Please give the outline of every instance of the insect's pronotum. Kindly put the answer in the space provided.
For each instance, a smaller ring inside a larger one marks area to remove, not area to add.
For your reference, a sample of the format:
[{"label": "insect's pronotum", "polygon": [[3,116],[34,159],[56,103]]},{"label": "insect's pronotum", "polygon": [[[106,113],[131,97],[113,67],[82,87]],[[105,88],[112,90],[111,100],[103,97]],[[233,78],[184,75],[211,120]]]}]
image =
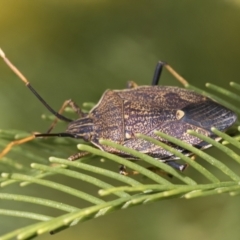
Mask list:
[{"label": "insect's pronotum", "polygon": [[[101,150],[115,154],[131,160],[136,160],[135,157],[108,146],[99,144],[99,139],[108,139],[124,146],[129,147],[165,162],[175,168],[183,170],[185,166],[176,162],[176,157],[171,153],[162,148],[142,139],[136,137],[137,132],[147,135],[164,142],[181,152],[188,153],[182,148],[172,144],[154,134],[155,129],[178,138],[190,144],[199,148],[206,148],[209,144],[196,137],[187,134],[187,130],[191,129],[205,135],[217,140],[217,136],[211,132],[212,125],[221,131],[225,131],[228,128],[236,121],[237,117],[235,113],[221,105],[211,99],[192,91],[177,87],[167,86],[158,86],[159,79],[163,68],[164,67],[177,79],[186,86],[187,81],[183,78],[173,69],[167,64],[159,61],[156,67],[151,86],[139,86],[134,82],[128,82],[128,89],[120,90],[109,90],[105,91],[96,106],[88,113],[83,113],[81,109],[71,100],[65,101],[60,110],[57,112],[51,108],[48,104],[38,93],[24,76],[6,57],[3,51],[0,49],[0,55],[6,63],[18,76],[42,103],[56,118],[48,131],[42,134],[35,134],[20,140],[14,141],[7,145],[0,154],[0,158],[9,152],[14,145],[18,145],[32,140],[37,137],[51,137],[49,136],[63,137],[80,138],[90,142]],[[57,133],[50,133],[59,118],[69,124],[65,132]],[[78,117],[75,121],[62,115],[66,106],[70,106],[77,113]],[[80,152],[69,157],[69,160],[75,160],[87,154],[86,152]]]}]

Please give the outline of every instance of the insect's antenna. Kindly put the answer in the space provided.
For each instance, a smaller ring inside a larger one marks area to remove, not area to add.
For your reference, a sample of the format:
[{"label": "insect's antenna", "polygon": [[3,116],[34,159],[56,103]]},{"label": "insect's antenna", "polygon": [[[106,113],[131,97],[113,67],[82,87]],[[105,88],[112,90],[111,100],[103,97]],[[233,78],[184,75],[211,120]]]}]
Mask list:
[{"label": "insect's antenna", "polygon": [[60,133],[46,133],[34,134],[34,135],[36,138],[41,137],[69,137],[74,138],[76,137],[72,134],[64,132]]},{"label": "insect's antenna", "polygon": [[5,54],[0,47],[0,56],[13,72],[21,79],[30,90],[40,101],[49,111],[59,119],[64,121],[67,122],[71,122],[74,121],[60,114],[51,108],[46,102],[37,92],[31,85],[24,75],[13,65],[5,55]]},{"label": "insect's antenna", "polygon": [[22,139],[15,140],[9,143],[0,153],[0,159],[6,155],[12,148],[13,146],[20,145],[33,140],[34,139],[40,137],[56,137],[54,136],[61,137],[68,137],[75,138],[74,134],[66,133],[62,132],[64,133],[52,133],[34,134],[29,136]]}]

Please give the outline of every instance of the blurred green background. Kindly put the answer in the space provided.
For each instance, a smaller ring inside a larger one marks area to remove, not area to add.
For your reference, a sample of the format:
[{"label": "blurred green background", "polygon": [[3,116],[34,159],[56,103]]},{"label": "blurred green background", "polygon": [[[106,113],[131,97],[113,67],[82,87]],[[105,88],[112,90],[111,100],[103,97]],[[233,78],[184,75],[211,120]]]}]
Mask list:
[{"label": "blurred green background", "polygon": [[[81,105],[84,101],[97,102],[106,88],[117,89],[124,89],[128,80],[134,80],[141,85],[150,83],[157,60],[165,60],[195,86],[204,87],[205,82],[212,82],[227,89],[230,81],[239,82],[240,48],[240,1],[234,0],[193,1],[189,0],[179,1],[157,0],[141,1],[76,0],[62,1],[47,1],[9,0],[0,2],[0,46],[11,60],[26,76],[51,106],[58,110],[64,100],[71,98]],[[37,238],[42,240],[53,239],[96,239],[100,240],[109,239],[119,240],[126,239],[156,240],[175,239],[183,240],[190,239],[240,239],[240,214],[239,197],[232,198],[225,195],[191,200],[167,200],[121,211],[78,225],[53,236],[44,235]],[[0,61],[0,128],[44,132],[50,124],[40,120],[40,114],[48,112],[4,64]],[[10,230],[27,224],[32,221],[1,217],[0,222],[0,235]],[[161,80],[162,85],[180,85],[165,71]],[[36,191],[43,197],[52,195],[40,186],[33,190],[29,187],[28,192]],[[65,195],[53,192],[56,199],[66,202]],[[0,208],[7,206],[7,202],[1,202]],[[52,215],[48,208],[44,214]],[[82,207],[81,203],[75,203],[77,207]],[[85,186],[74,186],[81,189]]]}]

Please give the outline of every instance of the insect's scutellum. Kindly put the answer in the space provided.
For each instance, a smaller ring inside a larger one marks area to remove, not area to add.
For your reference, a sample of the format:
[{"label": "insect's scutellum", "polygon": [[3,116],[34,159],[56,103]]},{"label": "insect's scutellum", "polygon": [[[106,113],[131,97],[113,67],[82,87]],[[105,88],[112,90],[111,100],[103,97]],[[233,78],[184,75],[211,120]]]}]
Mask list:
[{"label": "insect's scutellum", "polygon": [[[107,139],[146,154],[164,162],[181,171],[185,169],[185,165],[172,161],[177,159],[173,154],[158,146],[152,143],[136,137],[137,133],[142,133],[163,142],[179,151],[189,155],[190,153],[184,149],[167,141],[154,134],[156,130],[178,138],[192,145],[202,149],[206,148],[208,144],[200,139],[186,133],[189,129],[194,130],[214,139],[218,138],[211,130],[212,125],[222,132],[228,128],[236,121],[237,117],[235,113],[212,100],[193,91],[171,86],[157,86],[161,75],[163,66],[179,81],[186,87],[189,83],[170,66],[163,62],[158,62],[154,74],[151,86],[139,86],[134,82],[129,82],[128,89],[120,90],[107,90],[102,96],[96,106],[92,108],[88,114],[83,113],[76,103],[71,100],[65,101],[59,112],[54,111],[31,85],[21,72],[7,59],[3,51],[0,48],[0,55],[5,62],[49,111],[59,119],[69,123],[65,132],[59,133],[50,133],[57,121],[54,122],[46,133],[32,135],[26,138],[12,142],[0,153],[0,158],[7,154],[14,145],[18,145],[31,140],[37,137],[46,137],[50,136],[80,138],[91,143],[100,149],[126,158],[132,160],[137,160],[137,158],[106,145],[102,145],[99,141],[101,139]],[[72,120],[62,115],[63,110],[67,106],[71,106],[80,118]],[[86,155],[86,153],[79,153],[69,157],[69,160],[75,160],[82,156]]]}]

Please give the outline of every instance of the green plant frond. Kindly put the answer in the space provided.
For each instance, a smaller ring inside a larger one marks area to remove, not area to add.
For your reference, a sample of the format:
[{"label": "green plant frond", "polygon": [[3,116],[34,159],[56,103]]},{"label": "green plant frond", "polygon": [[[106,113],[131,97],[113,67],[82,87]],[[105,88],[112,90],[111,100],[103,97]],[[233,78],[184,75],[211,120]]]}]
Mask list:
[{"label": "green plant frond", "polygon": [[240,84],[234,82],[230,82],[230,86],[236,89],[236,90],[240,90]]},{"label": "green plant frond", "polygon": [[41,221],[48,221],[52,219],[52,217],[40,214],[37,214],[29,212],[20,211],[12,210],[0,209],[0,215],[6,215],[10,216],[19,217],[27,218]]},{"label": "green plant frond", "polygon": [[[229,136],[213,127],[212,131],[223,140],[224,145],[194,131],[188,131],[191,135],[195,136],[212,145],[228,159],[227,164],[204,151],[196,148],[169,135],[156,131],[156,135],[195,154],[200,160],[194,161],[191,157],[187,156],[166,144],[143,134],[137,134],[137,137],[153,143],[172,153],[189,166],[190,171],[180,172],[166,164],[147,155],[107,140],[101,139],[101,144],[107,145],[137,157],[143,163],[160,171],[161,174],[144,167],[137,161],[130,161],[118,156],[100,150],[72,139],[38,139],[20,146],[14,147],[9,154],[0,161],[1,176],[0,181],[1,188],[0,199],[16,205],[21,202],[31,203],[41,207],[46,207],[63,211],[58,217],[44,215],[27,211],[7,209],[0,209],[0,215],[6,215],[14,217],[22,217],[37,220],[38,222],[23,228],[15,230],[0,236],[0,240],[5,240],[14,238],[21,239],[30,239],[47,232],[56,233],[76,224],[90,219],[102,216],[111,212],[164,199],[181,197],[186,199],[228,193],[231,197],[240,194],[240,176],[235,166],[240,164],[240,156],[238,151],[240,147],[240,133],[236,130],[234,136]],[[46,199],[43,192],[42,198],[20,194],[3,192],[7,186],[18,183],[21,188],[28,186],[30,189],[33,184],[41,185],[47,189],[54,189],[60,191],[67,196],[73,196],[86,203],[85,207],[70,205],[58,200]],[[121,175],[114,170],[108,169],[104,166],[96,166],[90,163],[93,158],[104,158],[127,167],[130,172],[139,174],[146,178],[141,180],[133,175],[125,176]],[[27,137],[30,133],[14,130],[0,130],[0,145],[3,149],[11,140]],[[62,158],[62,152],[73,153],[76,144],[79,150],[93,154],[76,162],[72,162]],[[191,88],[200,93],[215,99],[225,106],[239,113],[238,107],[220,98],[187,84],[186,88]],[[238,103],[240,99],[237,95],[211,84],[207,84],[207,87]],[[55,175],[67,177],[79,181],[79,190],[72,187],[67,183],[59,183],[53,178]],[[81,190],[81,185],[84,181],[98,191],[88,192]],[[90,109],[95,105],[92,103],[84,103],[85,111]],[[236,83],[229,84],[236,90],[240,90],[240,85]],[[45,115],[44,120],[53,120],[52,116]],[[47,161],[47,156],[54,156]]]}]

